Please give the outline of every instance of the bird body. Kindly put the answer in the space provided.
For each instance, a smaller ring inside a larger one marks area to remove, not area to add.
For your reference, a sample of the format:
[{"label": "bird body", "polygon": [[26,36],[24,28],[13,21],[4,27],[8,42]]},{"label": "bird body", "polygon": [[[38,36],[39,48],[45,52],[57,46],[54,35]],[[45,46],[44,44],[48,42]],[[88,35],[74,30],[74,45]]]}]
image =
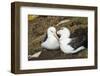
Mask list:
[{"label": "bird body", "polygon": [[[64,28],[60,30],[56,33],[62,36],[60,38],[59,40],[61,52],[62,50],[63,52],[68,54],[72,53],[76,53],[84,49],[84,46],[81,46],[75,49],[76,48],[74,48],[70,45],[68,44],[71,43],[72,39],[71,37],[70,39],[70,32],[68,28],[62,27]],[[77,44],[77,43],[76,42],[76,44]]]},{"label": "bird body", "polygon": [[58,49],[59,48],[59,44],[58,40],[54,37],[49,37],[46,41],[41,44],[42,47],[44,48],[53,50],[54,49]]},{"label": "bird body", "polygon": [[69,46],[66,42],[65,44],[65,40],[64,43],[62,40],[60,43],[60,47],[63,52],[68,54],[72,53],[76,53],[84,49],[84,46],[78,47],[80,48],[74,49],[70,44]]},{"label": "bird body", "polygon": [[42,47],[50,50],[58,49],[59,47],[59,43],[58,38],[56,34],[56,29],[53,27],[49,27],[47,31],[47,38],[45,40],[41,45]]}]

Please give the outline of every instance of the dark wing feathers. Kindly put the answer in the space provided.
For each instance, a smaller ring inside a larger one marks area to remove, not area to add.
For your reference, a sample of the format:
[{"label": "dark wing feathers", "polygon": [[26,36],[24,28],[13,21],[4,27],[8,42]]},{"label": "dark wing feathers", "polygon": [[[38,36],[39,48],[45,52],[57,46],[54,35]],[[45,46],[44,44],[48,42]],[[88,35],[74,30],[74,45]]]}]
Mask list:
[{"label": "dark wing feathers", "polygon": [[88,28],[82,29],[84,28],[79,28],[81,29],[77,29],[74,33],[72,33],[70,37],[72,40],[69,44],[70,45],[75,49],[76,49],[81,46],[83,46],[87,48],[88,42],[87,44],[88,40],[87,42],[88,39],[87,32],[88,34],[87,29]]},{"label": "dark wing feathers", "polygon": [[45,33],[42,38],[41,42],[45,42],[46,41],[48,37],[47,33]]},{"label": "dark wing feathers", "polygon": [[73,38],[71,42],[68,44],[70,45],[75,49],[76,49],[81,46],[87,47],[87,38],[85,37],[75,37],[77,38]]}]

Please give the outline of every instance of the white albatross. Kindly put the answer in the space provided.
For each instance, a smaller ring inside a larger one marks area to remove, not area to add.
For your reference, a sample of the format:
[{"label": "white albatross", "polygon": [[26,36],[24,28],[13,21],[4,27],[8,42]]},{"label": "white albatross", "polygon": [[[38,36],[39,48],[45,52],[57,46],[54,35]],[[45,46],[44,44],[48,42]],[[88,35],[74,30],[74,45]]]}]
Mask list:
[{"label": "white albatross", "polygon": [[[57,32],[57,34],[61,36],[59,40],[60,46],[61,51],[67,54],[71,54],[76,53],[84,49],[86,47],[82,46],[81,46],[75,49],[76,48],[74,48],[70,45],[69,44],[72,40],[70,37],[70,30],[68,28],[64,27],[62,29]],[[76,42],[76,44],[77,44],[77,43]]]},{"label": "white albatross", "polygon": [[47,37],[43,43],[42,41],[41,47],[51,50],[54,50],[59,48],[59,40],[57,39],[59,39],[56,33],[56,31],[55,27],[49,27],[47,31]]}]

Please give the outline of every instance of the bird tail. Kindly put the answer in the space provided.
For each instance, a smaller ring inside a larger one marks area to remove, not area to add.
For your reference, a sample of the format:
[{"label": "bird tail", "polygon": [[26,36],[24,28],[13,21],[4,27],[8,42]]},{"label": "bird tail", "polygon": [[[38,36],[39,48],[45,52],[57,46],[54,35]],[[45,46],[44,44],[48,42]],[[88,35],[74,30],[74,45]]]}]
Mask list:
[{"label": "bird tail", "polygon": [[78,48],[71,53],[76,53],[86,48],[83,46],[82,46]]}]

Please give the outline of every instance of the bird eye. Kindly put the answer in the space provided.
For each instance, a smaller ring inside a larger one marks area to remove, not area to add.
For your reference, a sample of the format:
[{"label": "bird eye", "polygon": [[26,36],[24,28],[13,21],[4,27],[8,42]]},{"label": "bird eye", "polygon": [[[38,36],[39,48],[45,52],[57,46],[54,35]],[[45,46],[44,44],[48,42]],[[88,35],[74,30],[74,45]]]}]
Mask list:
[{"label": "bird eye", "polygon": [[53,32],[52,30],[51,32]]}]

